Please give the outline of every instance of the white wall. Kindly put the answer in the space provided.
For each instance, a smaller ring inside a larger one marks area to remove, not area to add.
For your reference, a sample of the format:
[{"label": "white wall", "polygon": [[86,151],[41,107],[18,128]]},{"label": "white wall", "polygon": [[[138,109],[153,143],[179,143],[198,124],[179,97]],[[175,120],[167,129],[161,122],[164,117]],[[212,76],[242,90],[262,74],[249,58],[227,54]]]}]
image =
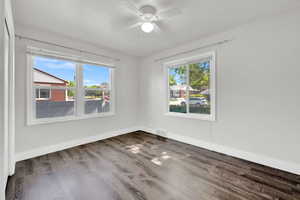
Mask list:
[{"label": "white wall", "polygon": [[[139,117],[141,126],[155,130],[160,129],[182,136],[243,151],[293,164],[300,166],[300,144],[300,93],[300,66],[299,62],[300,52],[300,12],[289,13],[250,23],[239,28],[173,48],[146,58],[141,62],[139,70],[140,76],[140,101],[144,103],[141,108]],[[209,43],[234,38],[232,42],[211,48],[201,50],[181,57],[193,55],[208,51],[215,50],[217,55],[217,122],[212,122],[174,117],[164,115],[164,107],[166,92],[162,64],[154,62],[155,59],[176,53],[196,48]]]},{"label": "white wall", "polygon": [[[63,52],[67,52],[67,50],[24,40],[16,39],[16,151],[17,155],[21,153],[38,150],[41,148],[48,147],[52,145],[58,145],[62,143],[68,142],[106,133],[112,131],[134,127],[136,125],[137,113],[137,108],[138,88],[136,83],[137,77],[137,58],[129,56],[110,50],[105,50],[87,43],[82,42],[69,38],[57,35],[53,33],[49,33],[17,25],[16,28],[16,33],[21,35],[59,44],[69,46],[115,57],[122,59],[117,64],[115,75],[116,85],[116,115],[111,117],[97,118],[48,124],[29,126],[26,125],[26,53],[26,46],[29,45],[36,47]],[[98,59],[104,60],[99,57]]]}]

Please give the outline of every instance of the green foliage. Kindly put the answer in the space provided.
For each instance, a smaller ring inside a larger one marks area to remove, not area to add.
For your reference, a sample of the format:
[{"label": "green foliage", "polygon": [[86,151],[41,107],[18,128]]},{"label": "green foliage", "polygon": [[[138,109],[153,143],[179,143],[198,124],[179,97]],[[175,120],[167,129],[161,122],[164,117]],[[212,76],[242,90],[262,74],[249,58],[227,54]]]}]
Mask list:
[{"label": "green foliage", "polygon": [[[108,83],[105,82],[100,85],[95,85],[85,86],[85,88],[92,88],[96,89],[99,88],[103,88],[108,87]],[[92,91],[88,93],[92,93],[91,94],[87,96],[90,96],[92,98],[99,98],[100,95],[101,97],[102,91]],[[75,92],[73,90],[69,90],[68,89],[67,94],[69,97],[73,97],[75,96]],[[68,87],[75,87],[76,85],[74,81],[69,81],[67,84]]]},{"label": "green foliage", "polygon": [[190,94],[190,97],[198,97],[207,98],[207,95],[201,94]]},{"label": "green foliage", "polygon": [[100,88],[100,85],[89,85],[91,86],[87,86],[86,88]]},{"label": "green foliage", "polygon": [[181,66],[177,68],[175,68],[175,72],[180,75],[183,80],[185,77],[186,71],[186,67],[185,66]]},{"label": "green foliage", "polygon": [[[193,89],[201,91],[206,89],[209,88],[209,68],[203,63],[198,63],[194,64],[189,64],[189,77],[190,85]],[[169,84],[170,86],[178,84],[176,82],[176,78],[174,77],[179,77],[179,79],[184,80],[186,80],[186,73],[187,67],[185,66],[182,66],[172,69],[174,73],[175,74],[169,74]]]},{"label": "green foliage", "polygon": [[190,73],[189,71],[190,86],[194,89],[199,90],[203,90],[208,88],[209,86],[209,68],[204,67],[201,63],[199,64],[191,64],[189,65]]},{"label": "green foliage", "polygon": [[185,66],[181,66],[179,67],[171,69],[175,71],[173,72],[176,74],[169,74],[169,84],[170,86],[177,85],[177,80],[176,82],[175,76],[178,75],[181,80],[185,80],[186,79],[185,74],[186,76],[186,68]]},{"label": "green foliage", "polygon": [[96,90],[98,91],[88,90],[90,91],[86,91],[86,96],[85,97],[89,99],[97,99],[102,98],[103,94],[103,91],[100,91]]},{"label": "green foliage", "polygon": [[177,68],[175,68],[175,73],[178,74],[181,80],[185,80],[186,78],[186,74],[187,68],[185,66],[181,66]]},{"label": "green foliage", "polygon": [[169,75],[169,85],[172,86],[177,84],[175,79],[174,75]]},{"label": "green foliage", "polygon": [[69,87],[75,87],[75,82],[73,81],[69,81],[67,85]]},{"label": "green foliage", "polygon": [[[68,90],[67,93],[68,97],[74,97],[75,96],[75,92],[72,90]],[[75,82],[73,81],[69,81],[67,85],[69,87],[75,87]]]},{"label": "green foliage", "polygon": [[102,88],[108,88],[109,84],[105,82],[104,82],[100,85],[93,85],[85,86],[85,88],[95,88],[93,89]]}]

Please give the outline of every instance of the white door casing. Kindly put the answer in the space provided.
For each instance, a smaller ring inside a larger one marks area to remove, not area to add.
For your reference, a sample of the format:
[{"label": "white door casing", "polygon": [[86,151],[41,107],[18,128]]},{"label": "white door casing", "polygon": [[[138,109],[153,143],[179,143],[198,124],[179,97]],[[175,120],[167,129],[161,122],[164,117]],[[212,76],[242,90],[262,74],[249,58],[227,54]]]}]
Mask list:
[{"label": "white door casing", "polygon": [[3,159],[4,163],[4,167],[3,169],[4,171],[4,175],[7,177],[9,174],[9,152],[8,147],[9,139],[9,60],[10,52],[9,54],[10,47],[9,49],[10,44],[8,27],[6,23],[5,22],[4,29],[4,78],[4,93],[3,98],[4,106],[3,110],[4,118],[4,123],[3,127],[4,133],[4,147],[3,145],[4,151]]}]

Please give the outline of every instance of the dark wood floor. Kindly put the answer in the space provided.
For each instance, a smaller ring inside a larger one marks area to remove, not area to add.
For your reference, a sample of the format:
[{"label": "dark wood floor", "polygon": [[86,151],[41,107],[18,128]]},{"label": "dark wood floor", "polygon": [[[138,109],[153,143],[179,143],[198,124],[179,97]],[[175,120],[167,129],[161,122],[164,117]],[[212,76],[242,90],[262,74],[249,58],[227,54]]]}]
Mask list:
[{"label": "dark wood floor", "polygon": [[259,165],[206,150],[141,132],[136,132],[125,135],[73,148],[17,163],[16,170],[16,175],[9,179],[7,191],[7,199],[30,200],[161,200],[292,200],[300,200],[300,176],[295,175]]}]

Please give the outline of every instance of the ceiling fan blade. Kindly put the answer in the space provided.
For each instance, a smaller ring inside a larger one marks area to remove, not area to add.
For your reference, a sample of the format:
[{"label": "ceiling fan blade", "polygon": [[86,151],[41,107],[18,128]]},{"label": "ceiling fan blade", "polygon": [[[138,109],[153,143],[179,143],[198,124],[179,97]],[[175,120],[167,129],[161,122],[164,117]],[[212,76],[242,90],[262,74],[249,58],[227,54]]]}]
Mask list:
[{"label": "ceiling fan blade", "polygon": [[142,14],[137,6],[130,0],[122,0],[121,3],[122,4],[132,12],[137,15],[139,16],[143,15]]},{"label": "ceiling fan blade", "polygon": [[177,16],[182,14],[182,11],[181,10],[177,8],[172,8],[174,9],[170,9],[163,11],[159,12],[158,15],[161,19],[170,19]]},{"label": "ceiling fan blade", "polygon": [[133,29],[141,26],[142,24],[142,22],[138,22],[134,24],[133,24],[128,27],[128,29]]},{"label": "ceiling fan blade", "polygon": [[140,25],[141,21],[137,16],[131,16],[129,17],[123,17],[119,18],[119,17],[116,18],[110,23],[113,30],[119,31],[124,30],[124,31],[136,28],[137,27]]},{"label": "ceiling fan blade", "polygon": [[159,33],[162,32],[161,28],[158,22],[153,22],[154,26],[154,31],[155,33]]}]

